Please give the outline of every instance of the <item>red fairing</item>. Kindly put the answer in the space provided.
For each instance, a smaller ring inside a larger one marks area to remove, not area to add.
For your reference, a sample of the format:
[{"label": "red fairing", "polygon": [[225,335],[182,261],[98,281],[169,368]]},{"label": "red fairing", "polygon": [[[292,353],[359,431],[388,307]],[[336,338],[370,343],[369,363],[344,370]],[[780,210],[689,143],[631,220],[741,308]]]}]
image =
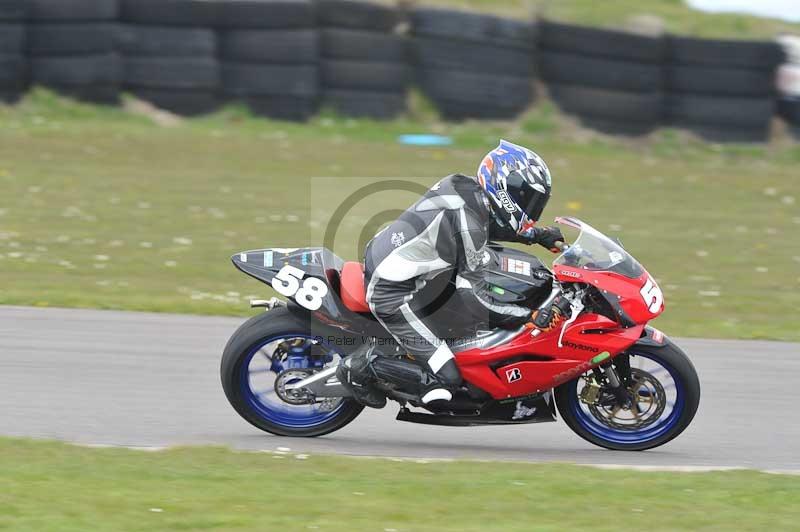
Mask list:
[{"label": "red fairing", "polygon": [[639,278],[630,278],[614,272],[604,271],[593,271],[561,265],[556,265],[553,270],[556,277],[561,283],[572,282],[579,282],[593,285],[605,295],[618,296],[619,305],[629,318],[637,324],[644,324],[661,314],[664,309],[664,301],[663,294],[655,281],[646,271]]},{"label": "red fairing", "polygon": [[[639,339],[646,323],[659,315],[664,309],[663,296],[658,286],[646,271],[636,279],[608,271],[595,271],[556,264],[553,272],[560,283],[580,282],[594,286],[610,301],[615,309],[621,310],[634,326],[624,327],[617,322],[599,314],[584,314],[568,327],[559,346],[561,328],[533,337],[528,329],[506,345],[483,351],[475,349],[456,354],[456,361],[465,380],[488,392],[494,399],[501,399],[546,391],[574,378],[625,350]],[[510,360],[499,367],[495,364]]]},{"label": "red fairing", "polygon": [[[486,350],[476,349],[467,350],[456,354],[456,362],[465,380],[486,391],[495,399],[514,397],[545,391],[571,379],[623,351],[639,339],[644,328],[643,324],[628,328],[621,328],[618,323],[598,314],[586,314],[579,317],[564,333],[561,348],[558,344],[561,328],[534,337],[528,328],[507,344]],[[517,360],[492,369],[495,364],[508,360],[516,356]]]}]

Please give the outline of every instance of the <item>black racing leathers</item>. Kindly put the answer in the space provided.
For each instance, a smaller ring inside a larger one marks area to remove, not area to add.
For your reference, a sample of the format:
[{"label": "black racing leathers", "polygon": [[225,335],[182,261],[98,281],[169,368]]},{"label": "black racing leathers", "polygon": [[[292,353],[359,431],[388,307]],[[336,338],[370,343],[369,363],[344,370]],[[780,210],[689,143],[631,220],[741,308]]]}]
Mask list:
[{"label": "black racing leathers", "polygon": [[484,269],[491,258],[484,248],[489,240],[535,243],[519,237],[513,230],[503,228],[493,217],[486,195],[474,178],[458,174],[446,177],[434,186],[394,222],[375,236],[366,247],[365,266],[368,302],[373,313],[393,337],[418,362],[424,364],[446,384],[455,385],[460,382],[460,375],[454,362],[451,349],[443,339],[437,338],[419,317],[414,300],[427,281],[447,270],[455,271],[456,292],[464,309],[464,320],[488,321],[499,326],[516,326],[528,321],[532,312],[521,306],[498,303],[484,278]]}]

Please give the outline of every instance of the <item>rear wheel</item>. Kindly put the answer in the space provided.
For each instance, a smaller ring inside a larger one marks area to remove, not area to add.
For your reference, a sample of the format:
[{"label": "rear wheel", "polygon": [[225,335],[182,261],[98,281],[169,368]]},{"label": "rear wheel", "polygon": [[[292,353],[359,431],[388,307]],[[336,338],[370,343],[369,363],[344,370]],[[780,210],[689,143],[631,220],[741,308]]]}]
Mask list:
[{"label": "rear wheel", "polygon": [[221,366],[221,380],[227,398],[236,411],[247,421],[258,428],[276,435],[310,437],[323,435],[342,428],[356,418],[364,407],[350,399],[340,398],[312,398],[287,391],[285,385],[302,379],[322,369],[338,364],[340,354],[311,334],[307,323],[292,314],[286,308],[277,308],[253,318],[241,326],[230,339],[223,354]]},{"label": "rear wheel", "polygon": [[614,361],[621,375],[629,375],[624,381],[624,402],[592,371],[556,388],[557,407],[562,418],[574,432],[591,443],[613,450],[644,450],[660,446],[676,437],[687,428],[697,411],[700,395],[699,379],[691,362],[682,351],[671,343],[662,347],[634,346],[625,354],[630,366],[629,374],[622,366],[624,358]]}]

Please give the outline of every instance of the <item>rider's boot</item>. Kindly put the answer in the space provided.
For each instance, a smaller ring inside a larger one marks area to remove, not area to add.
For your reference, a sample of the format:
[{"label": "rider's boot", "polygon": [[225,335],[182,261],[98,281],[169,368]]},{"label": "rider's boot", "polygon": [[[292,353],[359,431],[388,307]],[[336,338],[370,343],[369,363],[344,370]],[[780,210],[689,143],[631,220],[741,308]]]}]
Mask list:
[{"label": "rider's boot", "polygon": [[378,409],[383,408],[387,402],[386,396],[372,385],[374,381],[374,375],[370,368],[370,362],[376,357],[374,353],[374,345],[367,343],[358,349],[349,356],[341,361],[336,371],[336,375],[341,384],[350,391],[356,401],[365,406]]},{"label": "rider's boot", "polygon": [[454,364],[455,376],[448,375],[442,376],[436,375],[425,369],[416,363],[408,360],[388,357],[378,357],[371,362],[371,368],[377,378],[398,385],[404,392],[417,394],[423,404],[428,404],[434,401],[448,401],[452,399],[452,389],[456,388],[461,379]]}]

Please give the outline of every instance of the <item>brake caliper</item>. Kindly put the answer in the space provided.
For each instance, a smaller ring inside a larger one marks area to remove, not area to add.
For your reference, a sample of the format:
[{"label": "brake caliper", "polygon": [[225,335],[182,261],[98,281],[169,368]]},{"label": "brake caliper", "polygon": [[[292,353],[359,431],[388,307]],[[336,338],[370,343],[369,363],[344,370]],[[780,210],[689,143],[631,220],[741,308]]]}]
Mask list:
[{"label": "brake caliper", "polygon": [[580,394],[580,400],[587,405],[596,405],[602,388],[600,384],[596,381],[594,377],[583,377],[586,383]]}]

